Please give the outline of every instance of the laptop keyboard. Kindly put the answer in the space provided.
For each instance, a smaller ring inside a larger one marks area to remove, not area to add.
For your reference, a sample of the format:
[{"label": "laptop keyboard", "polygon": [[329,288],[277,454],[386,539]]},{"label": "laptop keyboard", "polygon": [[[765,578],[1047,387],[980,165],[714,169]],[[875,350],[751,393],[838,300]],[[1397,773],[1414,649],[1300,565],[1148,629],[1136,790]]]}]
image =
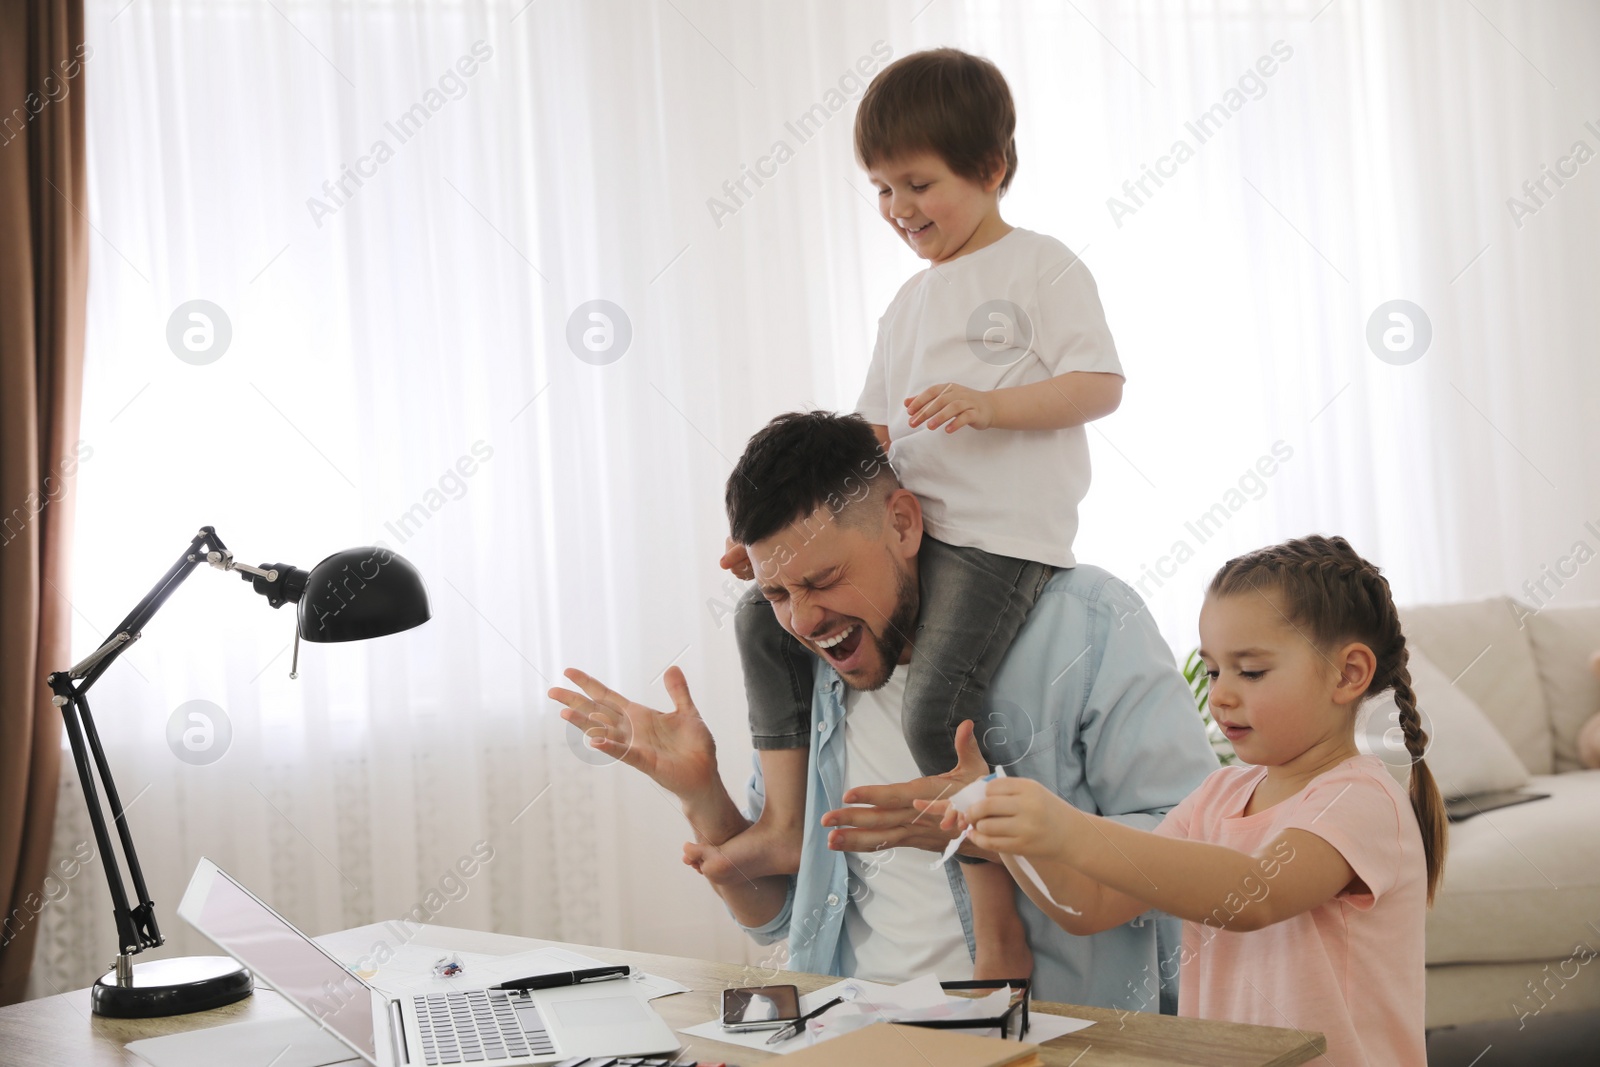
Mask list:
[{"label": "laptop keyboard", "polygon": [[514,1002],[504,990],[473,990],[464,992],[414,996],[426,1064],[433,1065],[477,1063],[512,1057],[554,1054],[554,1045],[537,1008],[520,996]]}]

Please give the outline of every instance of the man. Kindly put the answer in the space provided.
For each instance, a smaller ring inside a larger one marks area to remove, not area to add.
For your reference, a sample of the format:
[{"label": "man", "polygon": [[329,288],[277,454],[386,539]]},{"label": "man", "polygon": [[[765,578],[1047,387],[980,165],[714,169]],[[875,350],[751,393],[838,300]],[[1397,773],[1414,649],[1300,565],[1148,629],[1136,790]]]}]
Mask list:
[{"label": "man", "polygon": [[[818,656],[812,687],[807,823],[798,875],[717,877],[711,883],[737,921],[762,945],[788,937],[790,969],[899,981],[930,971],[947,979],[969,974],[974,946],[969,898],[958,865],[929,869],[952,836],[912,806],[912,800],[944,797],[989,770],[981,746],[1011,774],[1035,778],[1081,809],[1150,830],[1217,765],[1187,690],[1157,629],[1134,591],[1099,568],[1079,566],[1052,575],[992,681],[987,721],[960,728],[958,765],[945,775],[920,779],[884,691],[915,653],[913,625],[920,612],[917,556],[923,532],[918,498],[901,487],[869,425],[859,417],[813,412],[778,416],[752,439],[728,480],[731,526],[751,529],[750,511],[779,518],[746,546],[761,589],[786,629]],[[750,814],[739,810],[718,775],[713,738],[692,703],[683,673],[674,666],[664,676],[675,710],[664,714],[627,700],[578,670],[565,672],[584,692],[551,689],[567,721],[585,730],[593,747],[641,770],[678,798],[696,838],[685,860],[702,866],[717,847],[748,827],[764,801],[759,763],[748,787]],[[1175,986],[1157,959],[1157,924],[1141,920],[1089,937],[1069,936],[1019,893],[1017,903],[1035,959],[1034,994],[1042,999],[1151,1011]],[[835,636],[858,625],[863,636],[835,666]],[[960,851],[968,861],[994,860],[967,842]]]}]

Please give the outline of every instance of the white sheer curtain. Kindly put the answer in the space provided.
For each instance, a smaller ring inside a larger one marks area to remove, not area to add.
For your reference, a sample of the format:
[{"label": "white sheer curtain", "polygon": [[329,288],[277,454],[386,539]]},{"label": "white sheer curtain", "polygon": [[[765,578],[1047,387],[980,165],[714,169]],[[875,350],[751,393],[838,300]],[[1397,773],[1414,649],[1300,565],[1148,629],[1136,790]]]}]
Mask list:
[{"label": "white sheer curtain", "polygon": [[[421,568],[433,601],[429,625],[376,643],[303,648],[300,681],[288,680],[290,621],[224,576],[195,573],[93,696],[167,936],[179,952],[205,948],[171,913],[198,854],[212,855],[313,933],[396,916],[422,903],[440,923],[727,959],[757,958],[678,853],[686,831],[675,808],[632,771],[585,762],[543,691],[575,664],[660,707],[663,669],[679,663],[720,740],[725,777],[741,784],[748,755],[736,650],[718,609],[736,594],[719,570],[722,481],[748,435],[780,409],[853,404],[880,310],[918,262],[885,232],[849,148],[861,71],[920,48],[950,43],[996,59],[1018,98],[1020,163],[1006,218],[1065,240],[1094,272],[1130,378],[1124,408],[1091,433],[1096,468],[1077,553],[1137,584],[1181,656],[1209,573],[1229,554],[1310,530],[1345,532],[1413,601],[1520,590],[1600,520],[1592,473],[1594,230],[1600,173],[1586,166],[1518,226],[1505,201],[1595,132],[1594,8],[1502,3],[1077,4],[583,2],[386,4],[89,0],[90,203],[95,237],[75,582],[76,648],[92,649],[207,522],[247,561],[309,564],[346,546],[384,541]],[[86,985],[115,943],[98,864],[45,912],[35,992]],[[1365,343],[1368,316],[1389,299],[1411,299],[1431,318],[1432,347],[1405,367],[1379,361]],[[233,732],[224,758],[199,767],[176,758],[166,739],[174,709],[197,698],[221,706]],[[595,298],[624,309],[632,343],[614,363],[581,361],[565,340],[569,315]],[[201,298],[224,310],[233,339],[213,364],[181,362],[166,340],[173,310]],[[63,857],[89,833],[70,774],[57,833]],[[495,856],[468,880],[449,873],[481,841]],[[1583,569],[1554,595],[1595,597],[1600,579]]]}]

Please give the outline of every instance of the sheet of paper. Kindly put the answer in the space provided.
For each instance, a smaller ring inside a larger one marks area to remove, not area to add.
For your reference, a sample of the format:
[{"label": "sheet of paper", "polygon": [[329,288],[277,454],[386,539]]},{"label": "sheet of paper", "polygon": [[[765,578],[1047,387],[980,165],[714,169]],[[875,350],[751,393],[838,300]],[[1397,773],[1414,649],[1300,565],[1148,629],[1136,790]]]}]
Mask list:
[{"label": "sheet of paper", "polygon": [[846,979],[808,996],[817,998],[815,1003],[820,1004],[836,996],[845,996],[848,1003],[881,1010],[892,1008],[903,1010],[917,1010],[934,1007],[950,999],[941,986],[936,975],[927,974],[897,985],[890,985],[855,979]]},{"label": "sheet of paper", "polygon": [[[1093,1025],[1093,1021],[1039,1012],[1030,1012],[1028,1034],[1022,1039],[1029,1043],[1042,1043],[1086,1028]],[[986,1036],[1000,1037],[998,1028],[992,1028]]]},{"label": "sheet of paper", "polygon": [[[130,1042],[124,1048],[156,1067],[215,1067],[220,1064],[238,1067],[322,1067],[334,1064],[362,1064],[352,1051],[310,1019],[298,1013],[292,1017],[247,1021]],[[259,987],[253,996],[277,996],[270,991]]]},{"label": "sheet of paper", "polygon": [[[723,1029],[718,1019],[693,1026],[679,1028],[680,1033],[770,1053],[787,1053],[808,1047],[814,1043],[808,1034],[802,1033],[790,1039],[771,1046],[767,1043],[774,1031],[732,1032]],[[816,1005],[807,1005],[802,997],[802,1009],[807,1010]]]},{"label": "sheet of paper", "polygon": [[[832,1039],[882,1021],[913,1022],[947,1022],[965,1019],[986,1020],[1001,1016],[1010,1004],[1012,993],[1007,989],[998,989],[983,997],[969,998],[945,994],[931,974],[906,985],[919,987],[914,991],[908,988],[906,997],[899,997],[896,990],[881,999],[859,998],[841,1005],[810,1027],[813,1043]],[[924,994],[931,985],[931,995]]]},{"label": "sheet of paper", "polygon": [[[810,1011],[838,995],[851,998],[818,1018],[820,1028],[808,1030],[776,1045],[766,1044],[773,1031],[728,1032],[715,1020],[679,1029],[682,1033],[766,1052],[784,1054],[803,1049],[832,1037],[886,1018],[905,1019],[943,1010],[944,1017],[969,1014],[991,1018],[1001,1013],[1009,1001],[1009,992],[1003,989],[983,998],[956,997],[942,991],[936,976],[926,975],[897,986],[847,979],[801,997],[802,1012]],[[1039,1013],[1030,1015],[1030,1042],[1043,1042],[1092,1025],[1091,1021]],[[998,1028],[972,1029],[971,1033],[999,1037]]]},{"label": "sheet of paper", "polygon": [[[811,1011],[837,996],[844,996],[877,1004],[890,1003],[899,989],[905,988],[904,1001],[921,1005],[937,1003],[945,997],[936,977],[928,975],[897,987],[861,980],[844,980],[800,997],[801,1014]],[[730,1032],[722,1027],[719,1018],[679,1030],[684,1033],[766,1052],[785,1053],[808,1047],[816,1042],[809,1031],[804,1031],[792,1038],[774,1045],[767,1044],[774,1031]],[[818,1018],[824,1022],[846,1005],[841,1004]]]},{"label": "sheet of paper", "polygon": [[690,991],[690,987],[666,977],[636,971],[633,976],[635,990],[639,992],[649,1001],[661,997]]},{"label": "sheet of paper", "polygon": [[[448,949],[411,944],[396,947],[388,960],[367,969],[355,970],[355,960],[340,957],[358,977],[375,987],[397,995],[412,991],[412,986],[420,982],[438,982],[440,989],[461,987],[461,981],[492,965],[498,958],[490,955],[464,952],[453,952]],[[453,979],[432,979],[432,968],[438,960],[452,955],[460,959],[465,972]]]},{"label": "sheet of paper", "polygon": [[480,988],[527,976],[601,966],[602,962],[583,955],[558,948],[548,948],[504,956],[487,956],[469,953],[455,953],[464,963],[463,972],[448,978],[434,978],[431,967],[438,958],[452,954],[448,949],[405,946],[393,961],[385,965],[368,981],[384,991],[397,995],[441,992],[469,988]]},{"label": "sheet of paper", "polygon": [[[434,962],[453,953],[447,949],[407,944],[397,949],[393,957],[372,973],[361,975],[372,985],[394,996],[404,996],[480,988],[534,975],[606,966],[606,962],[562,948],[551,947],[505,956],[494,956],[463,952],[454,953],[464,965],[461,973],[448,978],[435,978],[432,973]],[[669,979],[636,971],[631,977],[631,990],[648,999],[688,991],[688,987]]]}]

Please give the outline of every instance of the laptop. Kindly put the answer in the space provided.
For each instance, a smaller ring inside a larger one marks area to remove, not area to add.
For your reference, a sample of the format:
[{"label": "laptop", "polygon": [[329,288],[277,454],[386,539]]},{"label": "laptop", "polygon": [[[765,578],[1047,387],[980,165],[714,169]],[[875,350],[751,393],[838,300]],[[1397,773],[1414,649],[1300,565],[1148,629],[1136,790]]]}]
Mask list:
[{"label": "laptop", "polygon": [[544,1064],[582,1056],[637,1056],[678,1051],[680,1043],[663,1020],[637,992],[602,990],[603,985],[629,986],[623,982],[530,991],[474,989],[394,997],[369,985],[209,859],[201,858],[177,913],[363,1059],[376,1067],[470,1064],[480,1067]]}]

